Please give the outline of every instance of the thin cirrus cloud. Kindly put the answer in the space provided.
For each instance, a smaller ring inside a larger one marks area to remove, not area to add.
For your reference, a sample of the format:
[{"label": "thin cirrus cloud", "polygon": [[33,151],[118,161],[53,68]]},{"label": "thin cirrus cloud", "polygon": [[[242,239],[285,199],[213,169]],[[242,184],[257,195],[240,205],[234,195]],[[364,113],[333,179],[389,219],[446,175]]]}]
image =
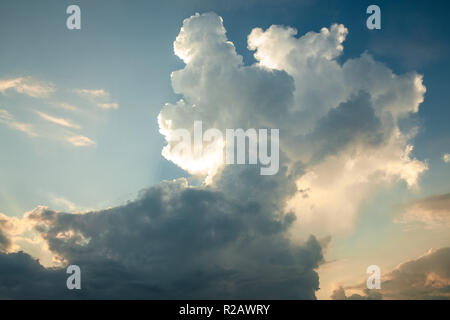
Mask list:
[{"label": "thin cirrus cloud", "polygon": [[[37,137],[38,135],[34,130],[34,128],[32,124],[23,123],[16,120],[14,116],[10,114],[7,110],[0,109],[0,122],[6,125],[10,128],[16,130],[26,133],[29,137]],[[76,147],[87,147],[96,145],[96,142],[89,138],[83,135],[75,135],[71,134],[71,135],[63,140]],[[74,124],[68,120],[61,118],[56,118],[42,112],[36,111],[36,112],[41,118],[45,120],[63,127],[75,129],[81,128],[78,125]]]},{"label": "thin cirrus cloud", "polygon": [[65,110],[70,111],[76,111],[78,110],[77,107],[67,103],[61,103],[57,105],[59,106],[59,107]]},{"label": "thin cirrus cloud", "polygon": [[0,92],[4,94],[8,90],[14,90],[19,93],[27,95],[34,98],[45,98],[55,91],[54,86],[51,84],[35,80],[31,77],[18,77],[20,78],[4,79],[0,79]]},{"label": "thin cirrus cloud", "polygon": [[106,90],[102,89],[76,89],[75,92],[79,93],[79,94],[97,98],[100,97],[109,97],[109,93]]},{"label": "thin cirrus cloud", "polygon": [[100,108],[105,109],[118,109],[119,105],[116,103],[99,103],[96,105]]},{"label": "thin cirrus cloud", "polygon": [[37,114],[43,119],[49,122],[68,128],[76,129],[80,129],[81,127],[70,120],[62,118],[60,118],[52,116],[40,111],[36,111]]},{"label": "thin cirrus cloud", "polygon": [[[86,98],[92,102],[98,107],[102,109],[118,109],[120,104],[108,101],[110,96],[108,92],[102,89],[95,90],[83,89],[76,89],[75,92]],[[64,102],[58,103],[53,103],[54,106],[64,110],[69,111],[75,112],[80,110],[80,108],[72,104]],[[107,101],[96,102],[99,100],[105,100]]]},{"label": "thin cirrus cloud", "polygon": [[103,89],[76,89],[75,92],[90,99],[98,108],[105,109],[117,109],[119,108],[119,104],[115,102],[110,101],[110,93],[107,91]]},{"label": "thin cirrus cloud", "polygon": [[96,142],[85,136],[81,135],[74,135],[67,138],[66,141],[76,147],[87,147],[96,145]]},{"label": "thin cirrus cloud", "polygon": [[33,127],[31,124],[23,123],[16,120],[14,116],[4,109],[0,109],[0,123],[2,123],[6,125],[10,128],[16,130],[26,133],[29,137],[34,137],[38,135],[34,132]]},{"label": "thin cirrus cloud", "polygon": [[[52,83],[37,80],[30,76],[26,77],[20,77],[4,79],[0,79],[0,94],[6,94],[10,91],[14,91],[18,93],[26,95],[30,97],[45,99],[50,105],[56,105],[48,97],[57,90]],[[103,89],[80,89],[75,91],[80,94],[88,97],[93,100],[98,107],[104,109],[116,109],[119,107],[118,103],[109,101],[110,93]],[[30,124],[17,121],[11,113],[4,109],[0,109],[0,122],[12,129],[26,133],[29,137],[34,137],[38,136],[35,130],[36,124]],[[71,120],[64,117],[57,117],[41,111],[35,110],[35,112],[41,119],[59,126],[70,129],[81,129],[80,125],[75,123]],[[96,145],[95,141],[83,135],[70,133],[64,140],[74,146],[79,147],[86,147]],[[78,111],[77,107],[68,103],[56,103],[57,106],[66,111]]]},{"label": "thin cirrus cloud", "polygon": [[[35,132],[33,124],[24,123],[17,121],[15,117],[6,110],[0,108],[0,123],[7,125],[9,128],[20,131],[25,133],[31,137],[36,137],[39,135]],[[62,127],[67,128],[73,129],[77,129],[82,128],[78,125],[73,123],[69,120],[62,118],[54,117],[39,111],[35,112],[44,120]],[[96,142],[89,138],[83,135],[75,135],[71,133],[69,137],[64,138],[64,142],[65,141],[72,145],[76,147],[87,147],[96,145]],[[54,135],[49,135],[52,137]]]}]

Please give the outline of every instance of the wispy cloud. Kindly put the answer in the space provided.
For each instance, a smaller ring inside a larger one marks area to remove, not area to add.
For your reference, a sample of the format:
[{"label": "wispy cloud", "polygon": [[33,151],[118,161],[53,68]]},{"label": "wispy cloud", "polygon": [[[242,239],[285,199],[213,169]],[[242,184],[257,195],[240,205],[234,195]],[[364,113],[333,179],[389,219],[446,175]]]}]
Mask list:
[{"label": "wispy cloud", "polygon": [[82,95],[85,95],[98,98],[99,97],[109,97],[110,93],[103,89],[77,89],[74,91]]},{"label": "wispy cloud", "polygon": [[19,93],[24,94],[36,98],[44,98],[50,95],[55,90],[52,84],[42,82],[34,80],[30,77],[18,77],[20,78],[6,79],[0,79],[0,92],[4,94],[6,90],[10,89],[14,90]]},{"label": "wispy cloud", "polygon": [[70,104],[66,103],[61,103],[57,105],[59,106],[59,107],[65,110],[72,111],[76,111],[77,109],[78,108]]},{"label": "wispy cloud", "polygon": [[[4,109],[0,109],[0,124],[4,124],[11,128],[25,133],[31,137],[35,137],[39,135],[35,132],[32,124],[23,123],[16,120],[14,116]],[[70,132],[66,132],[65,136],[62,140],[67,142],[76,147],[87,147],[91,146],[96,145],[96,142],[89,138],[83,135],[78,135]],[[67,119],[54,117],[47,114],[39,111],[35,111],[40,117],[46,121],[53,123],[66,128],[77,129],[81,127]],[[52,139],[61,140],[60,136],[52,134],[47,136]]]},{"label": "wispy cloud", "polygon": [[90,99],[96,106],[102,109],[117,109],[119,108],[119,104],[111,101],[109,92],[103,89],[76,89],[75,92]]},{"label": "wispy cloud", "polygon": [[61,210],[65,212],[68,212],[76,214],[80,213],[84,213],[89,211],[93,211],[95,209],[90,208],[82,207],[69,200],[64,197],[60,196],[51,195],[51,202],[55,207],[57,210]]},{"label": "wispy cloud", "polygon": [[13,129],[21,131],[32,137],[37,136],[37,135],[33,130],[32,124],[28,124],[17,121],[7,110],[1,109],[0,110],[0,123],[2,123]]},{"label": "wispy cloud", "polygon": [[119,105],[116,103],[98,103],[97,106],[103,109],[118,109]]},{"label": "wispy cloud", "polygon": [[75,124],[70,120],[67,119],[54,117],[42,112],[38,111],[35,112],[43,119],[47,121],[64,127],[76,129],[79,129],[80,127],[79,125]]},{"label": "wispy cloud", "polygon": [[67,142],[68,142],[77,147],[85,147],[92,146],[96,144],[95,141],[94,141],[87,137],[82,135],[75,135],[68,138],[67,137]]}]

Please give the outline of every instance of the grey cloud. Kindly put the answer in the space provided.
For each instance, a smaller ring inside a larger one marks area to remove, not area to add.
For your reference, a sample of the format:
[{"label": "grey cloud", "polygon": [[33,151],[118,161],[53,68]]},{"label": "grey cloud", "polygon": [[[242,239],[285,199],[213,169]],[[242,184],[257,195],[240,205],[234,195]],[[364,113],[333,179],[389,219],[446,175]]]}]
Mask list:
[{"label": "grey cloud", "polygon": [[450,193],[445,193],[447,194],[434,195],[405,204],[395,206],[393,209],[393,217],[395,222],[400,223],[421,223],[429,227],[444,227],[450,225]]},{"label": "grey cloud", "polygon": [[364,295],[357,294],[353,294],[349,296],[346,295],[345,289],[342,286],[335,290],[334,290],[331,296],[332,301],[333,300],[380,300],[382,299],[382,295],[374,290],[365,289],[364,291]]},{"label": "grey cloud", "polygon": [[383,294],[386,298],[401,299],[450,299],[450,247],[435,250],[431,250],[423,256],[416,259],[404,263],[399,266],[387,276],[387,280],[382,282]]},{"label": "grey cloud", "polygon": [[27,254],[22,252],[6,254],[0,252],[0,299],[60,299],[77,298],[77,293],[66,289],[66,274],[64,269],[47,269],[40,265],[39,261],[34,259]]},{"label": "grey cloud", "polygon": [[0,227],[0,252],[4,251],[10,246],[10,242],[9,238],[5,235],[2,229]]},{"label": "grey cloud", "polygon": [[313,132],[304,138],[305,143],[309,143],[308,149],[312,149],[314,154],[313,159],[319,161],[329,154],[334,154],[343,149],[348,145],[352,143],[361,143],[365,145],[374,146],[378,145],[384,142],[390,135],[391,128],[385,124],[383,125],[372,106],[370,94],[364,91],[360,91],[359,93],[352,96],[347,101],[342,103],[337,107],[331,110],[323,117],[318,122]]},{"label": "grey cloud", "polygon": [[[409,300],[410,299],[450,299],[450,248],[447,247],[434,250],[431,250],[424,255],[415,259],[402,263],[391,272],[384,276],[382,275],[381,290],[364,290],[364,295],[355,294],[350,296],[346,296],[345,289],[341,288],[334,291],[331,297],[333,299],[372,299],[376,298]],[[365,283],[352,287],[347,287],[347,289],[361,289],[365,288]]]},{"label": "grey cloud", "polygon": [[[131,298],[170,299],[183,298],[226,299],[230,298],[245,299],[269,298],[280,299],[314,299],[319,284],[316,269],[322,260],[321,246],[315,238],[311,237],[302,245],[295,244],[285,237],[285,232],[294,219],[292,214],[283,215],[275,206],[261,204],[257,200],[265,195],[250,194],[247,200],[240,194],[228,195],[219,187],[186,187],[183,180],[165,182],[142,192],[138,199],[120,207],[80,215],[57,212],[41,208],[34,211],[28,217],[48,242],[50,249],[71,264],[80,265],[82,272],[82,298]],[[237,176],[251,177],[252,173],[241,172]],[[258,172],[257,168],[246,168],[245,170]],[[272,182],[276,194],[276,183]],[[25,271],[22,278],[28,278]],[[1,293],[7,296],[7,291]]]}]

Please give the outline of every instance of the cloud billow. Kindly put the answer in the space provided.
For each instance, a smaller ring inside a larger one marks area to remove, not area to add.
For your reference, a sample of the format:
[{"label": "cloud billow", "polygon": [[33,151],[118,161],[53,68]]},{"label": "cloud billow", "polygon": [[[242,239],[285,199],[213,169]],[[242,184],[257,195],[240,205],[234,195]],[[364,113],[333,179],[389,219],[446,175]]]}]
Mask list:
[{"label": "cloud billow", "polygon": [[[420,175],[427,170],[427,164],[411,156],[413,146],[409,142],[416,131],[402,131],[399,123],[418,111],[426,90],[422,82],[422,76],[414,72],[396,76],[386,65],[376,61],[368,52],[359,57],[340,62],[348,29],[339,24],[297,37],[294,28],[273,25],[266,30],[254,28],[248,36],[248,48],[254,51],[255,64],[247,66],[227,37],[222,18],[213,13],[197,14],[184,20],[182,28],[174,43],[174,52],[186,65],[171,74],[172,88],[183,97],[178,102],[165,104],[158,117],[160,132],[165,136],[167,143],[162,152],[163,156],[191,174],[206,178],[207,183],[214,181],[224,167],[220,161],[209,161],[204,165],[198,165],[206,159],[219,159],[215,156],[226,143],[218,143],[199,159],[176,151],[175,131],[179,128],[188,129],[192,135],[194,121],[201,120],[205,129],[216,128],[222,131],[228,128],[275,128],[280,130],[280,151],[284,156],[284,164],[290,170],[299,165],[304,167],[304,173],[296,178],[298,190],[289,200],[289,208],[300,218],[296,228],[305,233],[312,232],[322,236],[351,231],[361,202],[376,188],[383,184],[404,181],[411,189],[417,185]],[[309,190],[306,195],[299,190]]]},{"label": "cloud billow", "polygon": [[[27,218],[47,241],[52,252],[69,263],[79,265],[82,271],[82,289],[78,295],[61,293],[57,288],[61,283],[55,282],[55,298],[73,297],[92,298],[157,299],[257,299],[314,299],[319,284],[316,269],[323,258],[321,246],[315,238],[311,237],[303,244],[293,244],[284,234],[294,219],[292,215],[277,215],[269,208],[260,205],[252,199],[245,201],[226,195],[222,190],[198,187],[188,187],[183,179],[171,182],[165,182],[142,192],[138,199],[120,207],[83,214],[69,214],[39,208],[29,213]],[[30,269],[9,270],[19,284],[28,282]],[[22,259],[29,264],[37,264],[23,254]],[[4,260],[15,260],[17,256],[10,254]],[[24,289],[24,297],[34,294]],[[8,295],[7,289],[0,294]],[[63,274],[64,270],[60,269],[58,274]]]}]

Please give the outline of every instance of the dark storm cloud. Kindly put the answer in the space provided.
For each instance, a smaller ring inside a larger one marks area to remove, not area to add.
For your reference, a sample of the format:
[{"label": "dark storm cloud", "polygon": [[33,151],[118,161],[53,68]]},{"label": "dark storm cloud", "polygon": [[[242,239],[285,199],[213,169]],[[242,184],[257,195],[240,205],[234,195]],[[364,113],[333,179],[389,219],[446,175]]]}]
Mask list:
[{"label": "dark storm cloud", "polygon": [[[183,180],[164,182],[141,193],[137,200],[115,208],[80,215],[57,212],[40,208],[30,213],[28,217],[47,241],[51,250],[71,264],[79,265],[82,271],[82,289],[77,296],[81,298],[192,299],[264,298],[283,299],[314,299],[319,283],[315,270],[322,259],[322,250],[318,241],[312,236],[302,245],[292,243],[284,234],[294,220],[294,215],[282,213],[275,200],[289,183],[289,178],[274,177],[264,180],[258,173],[258,168],[241,166],[242,170],[224,173],[223,186],[210,187],[187,187]],[[29,267],[9,270],[10,277],[1,279],[2,297],[20,297],[21,287],[37,278],[36,274],[45,275],[41,281],[46,283],[48,295],[58,298],[74,297],[72,292],[68,296],[58,288],[65,285],[65,275],[62,270],[50,272],[22,253],[21,260]],[[229,180],[242,182],[242,188],[228,194],[221,189],[229,186]],[[6,254],[0,264],[4,265],[10,261],[16,261],[16,256]],[[12,287],[18,288],[14,296],[10,296],[8,289]],[[24,297],[32,296],[30,288],[25,288]],[[258,182],[262,187],[259,193]],[[271,186],[274,194],[269,192]]]},{"label": "dark storm cloud", "polygon": [[0,299],[45,299],[68,298],[75,297],[77,292],[69,292],[66,287],[66,275],[65,270],[59,269],[47,269],[41,266],[39,262],[31,257],[27,254],[22,252],[6,254],[0,252]]}]

